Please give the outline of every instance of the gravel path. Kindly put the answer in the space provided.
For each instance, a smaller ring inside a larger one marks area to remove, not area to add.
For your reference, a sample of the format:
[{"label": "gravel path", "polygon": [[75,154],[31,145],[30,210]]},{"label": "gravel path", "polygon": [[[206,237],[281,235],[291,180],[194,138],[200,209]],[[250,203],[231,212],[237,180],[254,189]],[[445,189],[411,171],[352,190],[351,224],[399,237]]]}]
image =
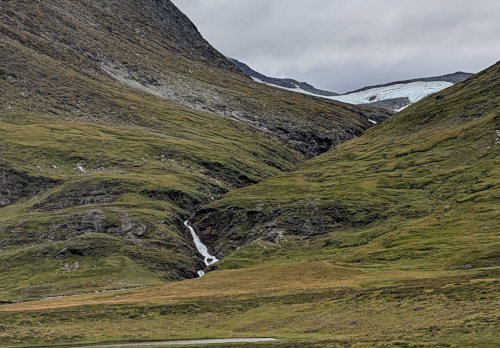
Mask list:
[{"label": "gravel path", "polygon": [[134,343],[115,344],[101,345],[77,346],[71,348],[101,348],[136,347],[160,347],[164,346],[187,345],[197,345],[214,344],[237,343],[248,343],[267,342],[274,341],[277,339],[271,338],[229,338],[225,339],[211,339],[189,340],[165,341]]}]

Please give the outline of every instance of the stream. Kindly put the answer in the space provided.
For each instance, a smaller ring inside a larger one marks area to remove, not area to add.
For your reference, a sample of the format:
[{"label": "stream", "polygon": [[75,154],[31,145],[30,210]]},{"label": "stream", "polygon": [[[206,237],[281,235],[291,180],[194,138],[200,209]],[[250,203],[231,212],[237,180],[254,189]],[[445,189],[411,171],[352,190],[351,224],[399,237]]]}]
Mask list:
[{"label": "stream", "polygon": [[[204,258],[204,262],[206,266],[209,266],[219,261],[215,256],[209,254],[208,249],[205,244],[202,243],[199,237],[194,230],[192,226],[189,225],[189,220],[184,221],[184,225],[188,228],[191,233],[193,240],[198,251]],[[199,277],[202,277],[206,273],[202,270],[197,271]]]}]

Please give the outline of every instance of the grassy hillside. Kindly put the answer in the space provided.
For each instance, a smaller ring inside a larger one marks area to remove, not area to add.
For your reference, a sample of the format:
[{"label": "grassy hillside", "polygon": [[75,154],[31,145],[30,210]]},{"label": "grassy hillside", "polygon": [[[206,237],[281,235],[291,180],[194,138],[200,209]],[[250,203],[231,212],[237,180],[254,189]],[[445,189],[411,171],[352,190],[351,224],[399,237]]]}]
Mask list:
[{"label": "grassy hillside", "polygon": [[[0,211],[1,279],[0,292],[4,298],[21,298],[73,292],[78,288],[119,288],[154,282],[158,279],[170,280],[193,276],[201,266],[191,241],[183,235],[182,219],[189,216],[193,207],[217,198],[229,189],[253,183],[291,168],[304,158],[277,141],[246,126],[235,126],[234,122],[216,116],[152,104],[157,110],[148,109],[145,97],[143,112],[166,122],[177,122],[187,126],[174,134],[157,129],[129,126],[106,126],[56,120],[39,116],[12,120],[0,124],[2,151],[1,174],[6,181],[2,189],[2,207]],[[64,271],[68,264],[80,264],[78,270]],[[142,272],[138,279],[133,278]]]},{"label": "grassy hillside", "polygon": [[3,1],[0,16],[0,272],[0,300],[15,300],[109,289],[127,288],[193,277],[203,265],[182,223],[198,206],[220,198],[228,190],[249,185],[291,169],[316,153],[327,150],[331,145],[361,134],[370,124],[368,117],[383,121],[389,114],[373,109],[361,109],[261,87],[248,79],[203,39],[194,26],[170,1],[65,1],[56,2]]},{"label": "grassy hillside", "polygon": [[[417,267],[435,268],[437,260],[441,269],[498,265],[500,258],[500,241],[498,232],[500,183],[499,133],[500,127],[500,63],[454,87],[438,93],[398,114],[381,126],[370,130],[366,134],[304,164],[294,171],[246,188],[230,192],[222,199],[208,205],[196,215],[196,223],[201,233],[214,244],[223,255],[254,241],[277,241],[289,235],[305,238],[320,235],[325,241],[324,251],[333,254],[339,261],[360,264],[399,263]],[[246,254],[244,250],[235,254]]]},{"label": "grassy hillside", "polygon": [[[0,98],[5,114],[28,111],[36,113],[43,111],[60,118],[89,121],[108,125],[131,124],[154,128],[158,126],[157,122],[141,112],[141,95],[147,94],[198,110],[206,111],[247,124],[261,131],[273,134],[296,150],[309,157],[325,151],[331,147],[360,134],[372,125],[368,120],[383,121],[389,114],[384,111],[368,108],[360,108],[264,86],[241,74],[238,69],[205,41],[190,21],[169,1],[134,0],[120,1],[97,1],[65,0],[55,3],[24,0],[3,2],[0,24],[2,50],[0,54],[2,84],[7,87]],[[135,94],[139,100],[132,104],[109,91],[109,87]]]},{"label": "grassy hillside", "polygon": [[[379,126],[311,160],[306,160],[364,132],[373,120],[382,122],[389,115],[377,109],[355,107],[258,85],[240,74],[198,34],[193,25],[168,1],[138,0],[33,2],[3,1],[0,16],[0,249],[0,346],[15,347],[196,338],[272,336],[282,340],[259,346],[282,347],[495,347],[499,345],[500,197],[500,64],[418,103]],[[203,265],[181,221],[194,214],[194,224],[203,240],[225,259],[205,277],[165,283],[193,277]],[[53,299],[35,300],[56,295],[72,295]],[[138,289],[108,292],[126,287]]]},{"label": "grassy hillside", "polygon": [[0,336],[7,346],[104,342],[130,342],[209,337],[276,337],[281,341],[257,345],[268,347],[496,347],[500,344],[499,330],[499,201],[499,87],[500,63],[465,82],[427,98],[362,136],[302,165],[296,170],[229,193],[222,199],[207,205],[196,217],[200,233],[217,245],[220,254],[230,253],[220,263],[219,269],[200,278],[123,292],[0,305],[3,332]]}]

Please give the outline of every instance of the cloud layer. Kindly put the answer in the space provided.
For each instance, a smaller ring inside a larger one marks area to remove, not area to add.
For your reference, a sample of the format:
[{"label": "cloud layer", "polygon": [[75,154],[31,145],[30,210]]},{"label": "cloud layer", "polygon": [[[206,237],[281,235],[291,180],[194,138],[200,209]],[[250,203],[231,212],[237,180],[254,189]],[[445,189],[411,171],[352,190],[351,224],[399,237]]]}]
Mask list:
[{"label": "cloud layer", "polygon": [[290,77],[308,82],[319,88],[342,92],[369,85],[411,78],[445,74],[457,71],[477,72],[500,60],[500,1],[494,0],[471,1],[463,0],[306,0],[172,0],[176,5],[191,18],[205,38],[224,54],[239,59],[264,74],[277,77]]}]

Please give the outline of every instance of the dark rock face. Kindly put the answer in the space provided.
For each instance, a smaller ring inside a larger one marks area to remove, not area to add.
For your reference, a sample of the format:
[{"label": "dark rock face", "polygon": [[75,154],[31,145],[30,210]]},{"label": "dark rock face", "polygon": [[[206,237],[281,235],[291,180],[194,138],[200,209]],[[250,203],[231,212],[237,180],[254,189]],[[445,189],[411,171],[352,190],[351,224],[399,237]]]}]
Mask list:
[{"label": "dark rock face", "polygon": [[340,205],[331,200],[310,199],[301,201],[300,204],[295,203],[288,205],[274,206],[270,203],[263,203],[252,208],[232,207],[204,208],[198,211],[192,219],[192,222],[202,239],[208,241],[208,245],[213,245],[218,257],[223,257],[240,247],[260,238],[265,241],[276,243],[285,235],[294,235],[306,238],[330,232],[336,228],[355,227],[360,227],[368,225],[382,214],[382,210],[374,209],[364,214],[358,214],[354,211]]},{"label": "dark rock face", "polygon": [[[211,245],[217,257],[222,257],[227,255],[232,251],[254,240],[258,237],[264,235],[268,235],[262,230],[271,229],[274,227],[272,223],[268,226],[265,225],[278,218],[279,213],[275,212],[249,211],[244,211],[230,208],[221,210],[207,208],[201,210],[196,213],[192,221],[193,226],[195,226],[198,233],[207,245]],[[249,230],[244,228],[257,225],[262,226],[262,228]]]},{"label": "dark rock face", "polygon": [[98,209],[93,209],[69,216],[61,223],[53,229],[55,230],[67,231],[71,233],[65,238],[68,239],[73,238],[80,235],[88,233],[103,233],[120,236],[131,239],[143,238],[147,236],[148,227],[146,223],[131,219],[126,211],[115,211],[120,215],[120,219],[117,221],[110,221],[102,211]]},{"label": "dark rock face", "polygon": [[169,0],[134,0],[137,4],[137,8],[142,8],[151,11],[157,19],[157,27],[163,35],[169,42],[169,49],[177,50],[188,54],[194,58],[204,60],[214,65],[234,72],[238,72],[234,65],[206,41],[199,32],[194,24]]},{"label": "dark rock face", "polygon": [[6,165],[0,164],[0,208],[11,204],[22,198],[26,198],[43,193],[56,186],[60,182],[53,179],[42,177],[34,177],[22,172],[13,169]]},{"label": "dark rock face", "polygon": [[52,211],[72,207],[93,204],[108,203],[113,201],[121,194],[125,192],[125,188],[120,180],[101,180],[97,181],[89,180],[84,181],[79,181],[67,186],[56,193],[52,194],[44,200],[34,206],[34,210],[43,211]]},{"label": "dark rock face", "polygon": [[402,98],[396,98],[388,99],[370,103],[364,104],[363,105],[369,106],[378,107],[389,110],[397,110],[403,107],[407,106],[411,104],[411,101],[406,97]]},{"label": "dark rock face", "polygon": [[106,211],[99,209],[90,209],[62,217],[58,222],[49,224],[41,223],[35,228],[30,227],[30,221],[7,222],[0,224],[0,235],[2,238],[1,248],[17,245],[24,245],[34,243],[45,243],[61,241],[70,241],[87,234],[96,233],[105,234],[117,237],[121,237],[127,240],[136,241],[140,240],[144,241],[151,240],[150,232],[153,233],[153,228],[146,222],[129,215],[126,210],[114,209],[110,212],[115,216],[111,219],[109,215],[110,211]]}]

